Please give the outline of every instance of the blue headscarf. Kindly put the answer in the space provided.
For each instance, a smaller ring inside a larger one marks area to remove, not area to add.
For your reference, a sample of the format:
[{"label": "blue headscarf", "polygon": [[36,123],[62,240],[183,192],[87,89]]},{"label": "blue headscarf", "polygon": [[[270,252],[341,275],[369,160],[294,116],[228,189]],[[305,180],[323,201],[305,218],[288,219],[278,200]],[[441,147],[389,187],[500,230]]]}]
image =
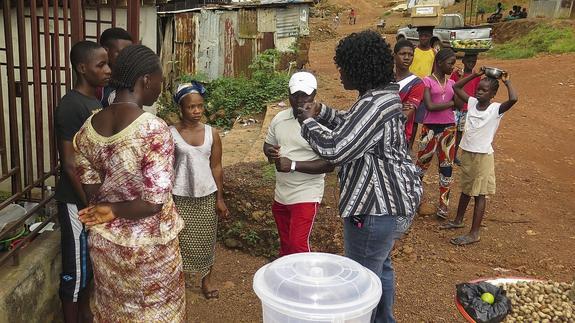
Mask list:
[{"label": "blue headscarf", "polygon": [[173,98],[175,102],[179,105],[182,99],[187,95],[193,93],[197,93],[204,97],[206,93],[206,90],[204,86],[199,83],[195,81],[190,82],[192,83],[184,83],[179,85],[175,94]]}]

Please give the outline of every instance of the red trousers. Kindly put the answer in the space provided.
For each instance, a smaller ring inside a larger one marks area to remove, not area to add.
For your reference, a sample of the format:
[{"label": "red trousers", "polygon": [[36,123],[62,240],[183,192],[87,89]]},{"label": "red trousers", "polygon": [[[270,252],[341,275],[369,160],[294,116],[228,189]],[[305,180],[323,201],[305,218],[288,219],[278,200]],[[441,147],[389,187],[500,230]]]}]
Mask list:
[{"label": "red trousers", "polygon": [[280,241],[279,257],[290,254],[304,252],[310,252],[309,240],[315,216],[316,216],[319,203],[315,202],[301,203],[286,205],[273,201],[272,210],[278,230]]}]

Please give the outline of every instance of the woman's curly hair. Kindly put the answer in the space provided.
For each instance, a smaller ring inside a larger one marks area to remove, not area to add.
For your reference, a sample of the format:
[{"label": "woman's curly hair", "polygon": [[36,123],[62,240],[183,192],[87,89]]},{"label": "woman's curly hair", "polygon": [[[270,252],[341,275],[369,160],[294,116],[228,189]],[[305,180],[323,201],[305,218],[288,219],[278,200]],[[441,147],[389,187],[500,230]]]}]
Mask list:
[{"label": "woman's curly hair", "polygon": [[360,92],[383,87],[395,80],[393,68],[394,68],[394,62],[391,49],[388,43],[383,39],[379,33],[369,30],[357,33],[353,33],[340,40],[336,48],[334,60],[337,65],[350,83]]}]

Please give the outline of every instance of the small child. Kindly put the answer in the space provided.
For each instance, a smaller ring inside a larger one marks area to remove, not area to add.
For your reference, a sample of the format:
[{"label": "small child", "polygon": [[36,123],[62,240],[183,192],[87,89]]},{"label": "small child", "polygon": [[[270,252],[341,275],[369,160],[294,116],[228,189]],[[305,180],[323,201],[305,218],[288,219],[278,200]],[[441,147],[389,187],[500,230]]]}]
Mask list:
[{"label": "small child", "polygon": [[[465,122],[467,113],[467,102],[462,101],[456,96],[454,113],[456,126],[457,128],[455,144],[455,154],[454,163],[459,166],[460,164],[457,154],[465,126]],[[476,53],[466,53],[462,59],[464,67],[463,72],[459,69],[453,72],[450,78],[456,82],[463,77],[473,74],[475,66],[476,66],[478,57]],[[475,96],[481,77],[475,77],[464,86],[465,92],[470,96]]]},{"label": "small child", "polygon": [[474,214],[471,229],[468,234],[451,239],[451,243],[457,245],[465,245],[480,241],[479,231],[485,210],[486,200],[485,195],[495,194],[495,183],[494,160],[492,143],[501,118],[517,101],[517,94],[512,86],[507,73],[502,74],[502,80],[508,91],[508,100],[502,103],[491,103],[496,94],[499,86],[499,80],[488,77],[481,79],[475,97],[468,95],[463,88],[469,81],[484,74],[486,68],[482,67],[479,72],[471,74],[455,83],[453,88],[457,96],[465,102],[468,102],[468,111],[465,131],[461,143],[461,186],[462,190],[455,220],[448,222],[439,228],[444,229],[464,228],[463,219],[472,195],[475,199]]}]

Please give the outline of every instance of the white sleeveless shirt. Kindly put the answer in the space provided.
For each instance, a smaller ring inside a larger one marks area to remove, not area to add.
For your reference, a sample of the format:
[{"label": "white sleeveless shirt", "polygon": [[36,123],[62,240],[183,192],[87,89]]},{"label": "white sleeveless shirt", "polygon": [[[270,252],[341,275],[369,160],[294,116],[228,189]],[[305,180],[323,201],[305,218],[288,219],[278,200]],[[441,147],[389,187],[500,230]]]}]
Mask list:
[{"label": "white sleeveless shirt", "polygon": [[217,187],[211,171],[210,163],[211,149],[213,140],[212,129],[209,125],[205,125],[205,132],[203,144],[200,146],[193,146],[186,142],[175,127],[171,126],[170,130],[174,139],[175,147],[175,161],[174,165],[175,173],[175,178],[172,192],[174,195],[188,197],[203,197],[211,194],[217,191]]}]

